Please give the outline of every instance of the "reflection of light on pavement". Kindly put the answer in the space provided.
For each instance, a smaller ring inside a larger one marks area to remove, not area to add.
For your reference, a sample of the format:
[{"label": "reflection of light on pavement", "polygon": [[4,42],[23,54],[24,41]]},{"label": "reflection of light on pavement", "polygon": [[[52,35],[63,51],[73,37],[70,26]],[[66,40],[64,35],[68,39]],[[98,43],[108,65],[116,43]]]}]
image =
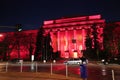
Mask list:
[{"label": "reflection of light on pavement", "polygon": [[104,64],[102,67],[102,75],[105,76],[106,74],[106,69]]},{"label": "reflection of light on pavement", "polygon": [[71,67],[69,68],[69,72],[70,72],[74,74],[80,75],[80,73],[81,75],[80,70],[81,72],[80,67]]},{"label": "reflection of light on pavement", "polygon": [[53,69],[56,70],[61,70],[65,68],[65,66],[53,66]]},{"label": "reflection of light on pavement", "polygon": [[0,72],[3,71],[3,70],[5,66],[5,64],[0,64]]},{"label": "reflection of light on pavement", "polygon": [[77,69],[76,73],[79,74],[80,74],[80,69],[81,68]]},{"label": "reflection of light on pavement", "polygon": [[31,63],[31,71],[34,71],[34,63]]}]

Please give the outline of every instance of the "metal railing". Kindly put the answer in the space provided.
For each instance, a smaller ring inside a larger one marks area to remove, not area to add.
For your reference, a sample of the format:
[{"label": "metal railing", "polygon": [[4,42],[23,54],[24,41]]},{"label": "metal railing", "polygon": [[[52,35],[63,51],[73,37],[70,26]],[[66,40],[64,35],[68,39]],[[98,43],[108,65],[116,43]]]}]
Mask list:
[{"label": "metal railing", "polygon": [[[54,72],[55,71],[57,70],[53,69],[55,66],[59,66],[57,67],[62,66],[63,66],[65,71],[65,73],[63,72],[67,78],[68,76],[68,65],[67,64],[53,63],[40,63],[36,62],[26,63],[17,63],[19,64],[14,63],[10,63],[6,62],[8,63],[0,64],[1,68],[1,72],[12,72],[10,71],[15,72],[13,71],[18,72],[42,72],[40,71],[45,72],[50,72],[51,76]],[[59,72],[59,69],[58,70]]]},{"label": "metal railing", "polygon": [[[37,62],[23,63],[17,63],[19,64],[14,63],[16,64],[10,63],[6,62],[8,63],[0,64],[0,72],[12,72],[10,71],[15,72],[13,71],[18,72],[46,72],[52,74],[50,75],[57,74],[62,74],[66,76],[67,77],[71,75],[69,74],[73,74],[69,71],[69,65],[61,63],[41,63]],[[117,80],[116,77],[118,74],[119,76],[120,70],[118,73],[117,70],[113,70],[112,68],[112,70],[108,70],[108,71],[103,69],[102,72],[102,76],[106,76],[107,74],[107,77],[111,77],[112,79],[113,80]],[[77,77],[80,76],[81,72],[80,74],[76,74]],[[59,72],[63,71],[62,72],[62,73]],[[96,71],[95,73],[97,73]]]}]

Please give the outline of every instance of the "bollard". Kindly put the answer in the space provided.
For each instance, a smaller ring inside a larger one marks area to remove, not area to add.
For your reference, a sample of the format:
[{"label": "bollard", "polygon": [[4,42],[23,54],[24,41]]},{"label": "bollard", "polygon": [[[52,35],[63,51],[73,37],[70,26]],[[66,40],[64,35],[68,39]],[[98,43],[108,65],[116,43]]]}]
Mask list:
[{"label": "bollard", "polygon": [[36,73],[37,71],[37,61],[36,63]]},{"label": "bollard", "polygon": [[115,80],[114,71],[113,69],[112,72],[112,80]]},{"label": "bollard", "polygon": [[104,64],[102,67],[102,75],[105,76],[106,74],[106,68]]},{"label": "bollard", "polygon": [[68,77],[68,68],[66,63],[66,77]]},{"label": "bollard", "polygon": [[22,62],[21,65],[20,72],[22,72]]},{"label": "bollard", "polygon": [[53,72],[52,71],[52,62],[51,65],[51,76]]},{"label": "bollard", "polygon": [[80,72],[81,76],[80,74],[81,78],[83,78],[83,80],[87,80],[87,70],[86,65],[82,64],[81,66],[80,64]]},{"label": "bollard", "polygon": [[8,61],[6,64],[6,72],[8,72]]},{"label": "bollard", "polygon": [[32,61],[31,66],[31,70],[33,73],[35,69],[35,65]]}]

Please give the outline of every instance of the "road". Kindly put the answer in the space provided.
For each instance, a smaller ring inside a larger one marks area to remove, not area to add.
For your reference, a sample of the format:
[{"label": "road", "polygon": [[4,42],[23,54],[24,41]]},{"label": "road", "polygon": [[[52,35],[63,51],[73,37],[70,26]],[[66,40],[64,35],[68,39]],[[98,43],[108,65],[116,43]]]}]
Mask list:
[{"label": "road", "polygon": [[[51,74],[53,73],[57,74],[61,74],[66,76],[67,75],[69,77],[75,77],[79,78],[81,75],[81,69],[79,65],[69,65],[67,66],[63,64],[58,63],[60,64],[54,63],[55,64],[44,63],[46,64],[37,63],[39,64],[33,63],[29,63],[27,64],[22,64],[22,66],[21,68],[21,64],[8,64],[7,69],[8,67],[7,71],[9,72],[13,71],[12,72],[36,72],[36,71],[39,72],[47,72]],[[88,63],[90,64],[86,65],[88,78],[86,79],[91,80],[113,80],[113,76],[112,78],[113,72],[115,77],[114,78],[115,80],[119,80],[120,78],[120,65],[115,64],[116,65],[111,64],[113,65],[110,65],[96,64]],[[6,67],[4,67],[3,70],[0,71],[6,71]],[[68,71],[66,75],[66,70],[68,70]]]}]

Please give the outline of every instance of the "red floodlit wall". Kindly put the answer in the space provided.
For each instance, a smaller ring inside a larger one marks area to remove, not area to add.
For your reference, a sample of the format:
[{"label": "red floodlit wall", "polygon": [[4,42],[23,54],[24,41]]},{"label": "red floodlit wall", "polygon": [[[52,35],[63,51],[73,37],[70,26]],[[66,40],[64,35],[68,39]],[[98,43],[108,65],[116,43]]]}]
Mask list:
[{"label": "red floodlit wall", "polygon": [[86,35],[88,32],[89,30],[90,32],[88,33],[93,33],[92,32],[91,26],[94,24],[96,24],[96,28],[97,26],[98,28],[97,32],[98,30],[99,35],[98,37],[100,38],[99,41],[102,50],[103,46],[103,37],[99,36],[103,33],[103,29],[105,20],[103,19],[101,19],[101,15],[93,15],[89,16],[85,16],[79,17],[67,18],[54,20],[44,21],[44,23],[43,28],[44,28],[46,32],[50,32],[51,36],[52,42],[51,42],[53,49],[54,52],[58,51],[60,52],[60,56],[63,58],[76,58],[81,57],[83,56],[82,51],[86,49],[85,43]]},{"label": "red floodlit wall", "polygon": [[[54,53],[55,52],[59,51],[60,53],[60,57],[65,58],[75,58],[82,57],[82,50],[85,50],[86,48],[85,44],[86,34],[89,32],[91,36],[92,31],[91,26],[94,24],[96,24],[97,28],[97,32],[100,34],[98,36],[101,49],[103,49],[103,37],[100,35],[103,33],[103,29],[105,21],[104,19],[101,19],[101,15],[92,15],[90,16],[85,16],[69,18],[60,19],[44,21],[44,23],[43,28],[44,28],[46,33],[50,32],[51,38],[52,39],[51,44],[53,48]],[[20,58],[25,60],[30,58],[30,45],[32,48],[32,54],[34,54],[35,48],[36,38],[38,30],[27,30],[29,31],[13,32],[1,33],[0,36],[0,42],[8,47],[6,54],[7,57],[10,56],[10,59],[17,58],[19,57]],[[1,47],[0,48],[1,50],[5,47],[3,46]],[[4,53],[0,53],[3,55],[4,55]],[[8,45],[5,44],[7,43]],[[19,47],[18,45],[19,43]]]},{"label": "red floodlit wall", "polygon": [[[12,32],[0,33],[1,37],[0,35],[0,42],[7,46],[8,46],[6,53],[6,57],[7,59],[9,55],[10,57],[10,59],[18,58],[25,59],[23,60],[27,59],[27,61],[30,57],[30,45],[32,48],[32,53],[33,55],[35,50],[36,44],[35,46],[36,42],[36,38],[38,30],[27,30],[29,31],[14,32]],[[4,48],[4,46],[0,47],[1,48],[5,49]],[[1,55],[4,55],[4,53],[1,53]],[[19,47],[19,51],[18,49]]]}]

